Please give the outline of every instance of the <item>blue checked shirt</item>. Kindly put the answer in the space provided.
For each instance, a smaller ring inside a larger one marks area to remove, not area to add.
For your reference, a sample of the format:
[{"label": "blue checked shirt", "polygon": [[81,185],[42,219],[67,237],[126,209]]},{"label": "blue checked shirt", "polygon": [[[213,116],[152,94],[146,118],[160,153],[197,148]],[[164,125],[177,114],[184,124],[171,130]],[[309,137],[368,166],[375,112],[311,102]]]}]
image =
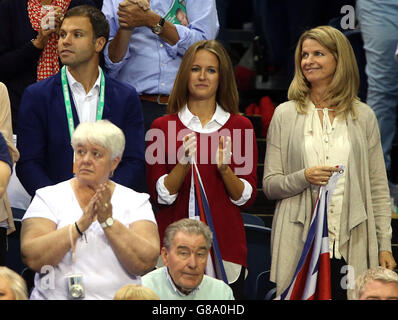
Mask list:
[{"label": "blue checked shirt", "polygon": [[[189,24],[187,27],[180,25],[175,25],[177,29],[180,39],[174,46],[169,45],[158,36],[154,34],[150,28],[146,27],[139,27],[135,28],[131,37],[128,49],[123,59],[117,63],[113,63],[108,56],[108,51],[109,41],[104,51],[106,69],[109,76],[113,77],[119,80],[124,81],[135,87],[139,94],[170,94],[182,57],[187,49],[194,43],[200,40],[206,40],[215,39],[218,33],[219,25],[215,0],[186,0],[186,7]],[[102,10],[109,22],[110,26],[110,41],[115,36],[119,28],[118,17],[117,13],[119,4],[122,0],[104,0]],[[173,0],[150,0],[151,10],[163,17],[169,10],[173,4]]]}]

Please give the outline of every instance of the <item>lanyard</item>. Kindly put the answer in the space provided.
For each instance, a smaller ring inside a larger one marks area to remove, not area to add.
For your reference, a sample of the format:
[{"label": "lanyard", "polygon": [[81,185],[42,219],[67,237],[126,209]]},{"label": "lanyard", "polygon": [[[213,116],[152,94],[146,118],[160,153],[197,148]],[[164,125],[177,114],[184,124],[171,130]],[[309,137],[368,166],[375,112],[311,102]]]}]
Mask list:
[{"label": "lanyard", "polygon": [[[63,66],[61,70],[61,76],[63,92],[66,111],[67,117],[70,136],[71,140],[75,129],[74,124],[73,115],[71,105],[69,90],[68,86],[68,82],[66,74],[66,66]],[[105,81],[102,69],[100,69],[101,78],[100,85],[100,93],[96,119],[97,121],[102,119],[102,116],[104,107],[105,85]]]}]

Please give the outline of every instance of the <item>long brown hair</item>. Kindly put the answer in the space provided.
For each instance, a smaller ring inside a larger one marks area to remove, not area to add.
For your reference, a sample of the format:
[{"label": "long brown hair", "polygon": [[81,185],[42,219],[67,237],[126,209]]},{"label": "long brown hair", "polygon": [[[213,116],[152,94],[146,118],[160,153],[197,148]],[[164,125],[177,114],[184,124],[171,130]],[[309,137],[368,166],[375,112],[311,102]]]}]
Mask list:
[{"label": "long brown hair", "polygon": [[190,46],[184,55],[175,79],[174,85],[168,101],[167,110],[168,115],[177,113],[184,108],[188,101],[189,94],[188,87],[188,83],[191,70],[194,61],[195,55],[199,50],[206,50],[217,56],[219,63],[219,83],[217,92],[216,101],[223,109],[231,113],[239,113],[239,97],[232,63],[228,54],[222,44],[215,40],[201,40]]},{"label": "long brown hair", "polygon": [[335,73],[326,93],[325,100],[330,100],[331,105],[335,106],[335,116],[341,115],[345,118],[351,111],[355,119],[356,115],[354,105],[359,99],[357,95],[359,88],[359,72],[355,56],[351,45],[345,35],[338,30],[330,26],[319,26],[303,33],[298,42],[295,53],[295,74],[288,91],[288,100],[296,100],[298,112],[305,113],[306,102],[311,90],[311,85],[306,79],[301,69],[302,49],[303,42],[307,39],[312,39],[316,41],[323,47],[332,53],[336,61],[336,68]]}]

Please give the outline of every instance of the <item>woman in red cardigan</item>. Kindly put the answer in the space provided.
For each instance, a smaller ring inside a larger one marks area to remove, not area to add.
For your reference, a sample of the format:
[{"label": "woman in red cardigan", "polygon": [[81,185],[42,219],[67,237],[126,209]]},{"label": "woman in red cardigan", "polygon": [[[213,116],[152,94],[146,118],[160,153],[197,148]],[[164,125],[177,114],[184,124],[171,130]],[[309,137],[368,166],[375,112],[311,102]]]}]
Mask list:
[{"label": "woman in red cardigan", "polygon": [[203,40],[194,44],[186,51],[176,77],[167,108],[168,114],[155,120],[146,136],[148,143],[146,154],[148,187],[153,201],[158,209],[156,217],[161,240],[167,226],[177,220],[188,217],[189,198],[191,183],[191,164],[194,160],[197,165],[209,204],[215,231],[228,280],[232,287],[236,299],[242,299],[244,290],[244,278],[247,256],[245,232],[240,209],[246,209],[254,202],[257,192],[257,150],[256,139],[251,121],[239,114],[239,99],[234,74],[234,70],[228,54],[221,44],[214,40]]}]

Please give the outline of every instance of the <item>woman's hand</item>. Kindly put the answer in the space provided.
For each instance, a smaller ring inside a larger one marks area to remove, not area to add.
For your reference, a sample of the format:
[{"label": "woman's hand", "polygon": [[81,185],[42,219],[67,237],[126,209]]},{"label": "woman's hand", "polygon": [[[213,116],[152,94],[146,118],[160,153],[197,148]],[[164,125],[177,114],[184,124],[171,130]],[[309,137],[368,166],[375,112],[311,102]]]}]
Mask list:
[{"label": "woman's hand", "polygon": [[35,46],[39,49],[43,49],[47,44],[50,37],[52,33],[57,32],[59,27],[61,24],[63,17],[63,13],[61,7],[55,6],[41,19],[41,26],[38,32],[38,35],[36,39],[32,41]]},{"label": "woman's hand", "polygon": [[79,228],[82,232],[86,231],[91,225],[96,218],[95,206],[97,202],[97,197],[95,193],[94,195],[90,200],[87,206],[83,209],[83,214],[77,222],[76,222]]},{"label": "woman's hand", "polygon": [[393,256],[391,252],[387,251],[380,251],[379,256],[379,262],[380,266],[393,270],[395,269],[397,265]]},{"label": "woman's hand", "polygon": [[219,145],[216,154],[216,159],[217,167],[220,172],[224,172],[228,167],[231,162],[231,158],[232,154],[231,149],[231,137],[227,136],[225,139],[222,135],[219,139]]},{"label": "woman's hand", "polygon": [[178,149],[177,154],[178,163],[167,175],[164,180],[164,185],[167,189],[171,195],[178,193],[190,169],[190,164],[192,161],[192,157],[196,158],[197,143],[195,131],[183,137],[183,145]]},{"label": "woman's hand", "polygon": [[194,132],[189,133],[191,134],[186,135],[183,139],[183,148],[184,154],[184,155],[179,157],[179,163],[184,165],[190,163],[193,156],[194,157],[195,156],[197,148],[197,144],[196,135]]},{"label": "woman's hand", "polygon": [[338,172],[340,170],[336,167],[328,166],[316,166],[309,168],[305,169],[305,176],[306,180],[312,184],[317,185],[327,185],[327,182],[328,184],[330,178],[334,172]]},{"label": "woman's hand", "polygon": [[106,182],[98,187],[94,196],[96,200],[94,207],[95,212],[96,212],[99,223],[102,223],[108,218],[113,216],[111,200],[112,192],[110,182]]}]

